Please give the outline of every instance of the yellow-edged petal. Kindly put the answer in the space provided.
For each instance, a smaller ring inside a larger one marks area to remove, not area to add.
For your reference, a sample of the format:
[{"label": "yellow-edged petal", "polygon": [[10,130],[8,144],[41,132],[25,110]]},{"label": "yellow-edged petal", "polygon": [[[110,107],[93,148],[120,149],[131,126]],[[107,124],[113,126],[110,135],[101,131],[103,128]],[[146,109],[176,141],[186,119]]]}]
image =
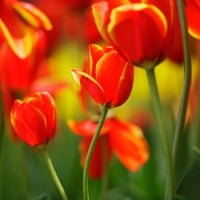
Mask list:
[{"label": "yellow-edged petal", "polygon": [[13,7],[17,12],[23,18],[35,28],[43,28],[47,30],[51,30],[52,29],[52,25],[50,21],[46,15],[37,8],[31,4],[22,2],[16,2],[13,6]]},{"label": "yellow-edged petal", "polygon": [[17,56],[23,59],[24,58],[26,58],[30,53],[31,52],[34,41],[32,40],[34,40],[31,29],[26,28],[28,29],[24,29],[24,36],[21,38],[13,38],[11,34],[2,20],[0,18],[0,30],[2,33],[2,34],[6,40],[8,44]]}]

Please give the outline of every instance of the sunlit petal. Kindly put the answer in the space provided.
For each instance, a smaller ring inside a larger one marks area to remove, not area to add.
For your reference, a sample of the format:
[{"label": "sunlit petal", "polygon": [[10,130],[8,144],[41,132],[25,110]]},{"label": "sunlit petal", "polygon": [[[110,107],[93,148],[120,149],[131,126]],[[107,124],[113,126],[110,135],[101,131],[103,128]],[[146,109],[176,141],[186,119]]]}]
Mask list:
[{"label": "sunlit petal", "polygon": [[28,22],[35,28],[43,28],[47,30],[51,30],[52,29],[52,25],[48,18],[47,19],[46,15],[33,5],[29,3],[21,2],[17,2],[13,4],[13,8]]},{"label": "sunlit petal", "polygon": [[0,18],[0,30],[5,39],[8,43],[9,45],[15,53],[17,55],[21,58],[23,59],[23,58],[27,57],[30,53],[31,52],[34,41],[34,38],[32,34],[32,30],[27,28],[28,29],[24,29],[24,36],[20,38],[14,38],[11,34],[2,20]]}]

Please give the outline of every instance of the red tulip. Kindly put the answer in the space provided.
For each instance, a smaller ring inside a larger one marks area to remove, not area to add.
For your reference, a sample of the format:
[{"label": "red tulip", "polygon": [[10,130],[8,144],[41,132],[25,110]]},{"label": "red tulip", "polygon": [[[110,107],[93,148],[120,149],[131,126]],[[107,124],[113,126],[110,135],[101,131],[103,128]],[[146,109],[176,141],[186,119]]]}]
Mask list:
[{"label": "red tulip", "polygon": [[[99,137],[92,156],[91,161],[89,168],[89,173],[90,177],[94,178],[98,178],[102,176],[106,167],[105,164],[108,165],[111,160],[111,156],[114,154],[125,167],[129,170],[134,172],[138,170],[145,164],[149,157],[149,152],[147,143],[144,137],[140,128],[128,122],[122,121],[116,118],[112,118],[110,119],[106,119],[105,123]],[[89,121],[77,122],[73,121],[69,121],[68,124],[72,131],[76,134],[82,137],[80,145],[81,157],[81,163],[83,167],[88,149],[94,133],[96,129],[98,124],[95,122],[87,120]],[[104,152],[105,154],[101,153]]]},{"label": "red tulip", "polygon": [[[176,32],[181,28],[176,26],[180,26],[178,20],[176,5],[174,0],[165,0],[161,1],[157,0],[148,0],[144,2],[137,0],[131,0],[127,1],[119,0],[112,0],[108,1],[101,1],[92,5],[93,15],[98,29],[104,39],[110,44],[115,47],[122,56],[128,61],[138,66],[145,68],[150,68],[155,66],[170,54],[171,58],[174,58],[179,61],[182,57],[183,52],[181,43],[176,41],[181,37],[180,31]],[[171,53],[178,49],[179,49],[182,54],[174,55]]]},{"label": "red tulip", "polygon": [[46,92],[38,92],[28,96],[23,100],[15,100],[12,107],[11,112],[11,123],[16,134],[20,139],[26,143],[31,146],[44,145],[52,138],[54,137],[56,130],[56,110],[55,106],[54,101],[50,94]]},{"label": "red tulip", "polygon": [[156,6],[148,4],[140,3],[134,3],[124,4],[122,3],[113,8],[113,1],[103,1],[92,5],[93,13],[97,27],[104,39],[116,48],[124,57],[128,61],[135,64],[146,68],[151,67],[159,63],[163,56],[163,48],[165,43],[165,39],[167,34],[167,22],[166,18],[162,12]]},{"label": "red tulip", "polygon": [[73,72],[75,78],[81,85],[97,103],[110,107],[114,106],[118,106],[124,103],[128,98],[132,89],[133,81],[133,66],[129,64],[111,47],[101,47],[97,45],[89,45],[89,53],[88,62],[86,68],[84,72],[74,69]]}]

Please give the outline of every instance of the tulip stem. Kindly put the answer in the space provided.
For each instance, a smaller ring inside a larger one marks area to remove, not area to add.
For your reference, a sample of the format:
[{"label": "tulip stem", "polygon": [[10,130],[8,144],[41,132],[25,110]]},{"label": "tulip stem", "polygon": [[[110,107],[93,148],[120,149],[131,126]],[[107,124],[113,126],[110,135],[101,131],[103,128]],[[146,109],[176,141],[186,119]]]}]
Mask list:
[{"label": "tulip stem", "polygon": [[99,136],[105,120],[106,118],[107,113],[110,107],[104,106],[101,115],[96,132],[95,133],[90,144],[86,158],[84,167],[83,172],[83,199],[85,200],[89,200],[89,196],[88,183],[88,172],[91,159],[96,143]]},{"label": "tulip stem", "polygon": [[181,0],[177,0],[177,4],[180,21],[181,26],[183,46],[184,54],[184,65],[185,75],[183,89],[181,98],[180,103],[179,110],[178,114],[177,121],[174,134],[173,153],[173,158],[175,165],[175,169],[176,167],[176,162],[178,162],[178,156],[180,147],[180,143],[184,127],[186,113],[187,109],[187,105],[190,87],[191,79],[191,61],[189,48],[188,35],[187,25],[186,22],[184,10],[184,2]]},{"label": "tulip stem", "polygon": [[68,200],[68,198],[62,185],[58,177],[52,162],[48,152],[45,147],[43,148],[42,149],[43,155],[49,170],[55,184],[62,198],[62,200]]},{"label": "tulip stem", "polygon": [[3,139],[4,129],[4,115],[3,100],[3,93],[2,95],[3,91],[2,93],[2,88],[0,88],[0,150],[1,152],[1,147],[2,145],[1,144]]},{"label": "tulip stem", "polygon": [[108,183],[108,160],[107,149],[108,151],[107,147],[108,148],[106,144],[106,139],[103,135],[101,142],[102,156],[102,162],[103,170],[104,174],[103,175],[101,185],[102,183],[101,188],[101,192],[99,196],[99,200],[104,200],[105,198],[105,194],[107,189]]},{"label": "tulip stem", "polygon": [[147,69],[146,72],[150,89],[151,93],[153,106],[158,125],[158,131],[160,135],[160,138],[162,143],[164,155],[166,169],[167,175],[166,194],[165,196],[166,200],[170,200],[173,199],[173,195],[175,194],[175,181],[173,164],[172,155],[170,150],[169,135],[166,129],[164,121],[159,94],[157,86],[154,68],[150,68],[152,69]]}]

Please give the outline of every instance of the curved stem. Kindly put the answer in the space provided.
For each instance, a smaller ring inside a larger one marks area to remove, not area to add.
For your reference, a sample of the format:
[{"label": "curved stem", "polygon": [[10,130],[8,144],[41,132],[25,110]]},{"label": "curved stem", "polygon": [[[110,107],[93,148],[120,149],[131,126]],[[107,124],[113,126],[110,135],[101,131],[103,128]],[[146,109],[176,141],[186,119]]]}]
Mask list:
[{"label": "curved stem", "polygon": [[96,131],[93,137],[90,145],[88,151],[86,158],[86,159],[83,172],[83,199],[85,200],[89,200],[88,182],[88,171],[92,154],[94,150],[95,146],[96,143],[100,133],[106,117],[107,113],[109,109],[108,107],[104,106],[103,109],[100,120],[99,119],[99,123]]},{"label": "curved stem", "polygon": [[2,143],[4,131],[5,127],[3,126],[5,126],[4,121],[4,115],[3,100],[2,89],[0,85],[0,152],[1,150],[1,146],[2,146],[1,142]]},{"label": "curved stem", "polygon": [[185,19],[184,7],[183,2],[182,0],[177,0],[177,3],[180,21],[182,32],[183,43],[184,53],[184,65],[185,75],[183,89],[181,98],[180,103],[179,110],[178,114],[177,121],[174,134],[173,153],[173,158],[176,168],[176,163],[178,159],[178,154],[180,147],[180,138],[182,137],[182,133],[184,128],[185,119],[187,107],[187,104],[189,93],[191,78],[191,62],[189,48],[188,36],[186,20]]},{"label": "curved stem", "polygon": [[49,169],[50,173],[57,188],[63,200],[68,200],[68,198],[62,185],[58,177],[52,162],[50,157],[45,147],[41,149],[43,150],[42,151],[47,165]]},{"label": "curved stem", "polygon": [[99,196],[99,200],[103,200],[105,199],[105,195],[108,185],[108,158],[107,151],[108,153],[107,149],[108,151],[107,147],[108,148],[106,144],[106,138],[107,137],[103,136],[101,141],[102,157],[102,163],[103,161],[102,165],[104,173],[102,178],[101,187],[101,191]]},{"label": "curved stem", "polygon": [[155,75],[154,68],[150,68],[152,69],[147,69],[146,72],[148,80],[151,93],[153,106],[156,118],[157,119],[160,136],[163,148],[165,161],[166,169],[167,175],[166,173],[167,178],[166,193],[167,191],[166,198],[167,199],[171,200],[173,197],[175,193],[174,169],[173,166],[172,157],[170,149],[169,139],[169,135],[166,129],[164,122],[163,114],[162,112],[160,99],[159,97],[157,85]]}]

